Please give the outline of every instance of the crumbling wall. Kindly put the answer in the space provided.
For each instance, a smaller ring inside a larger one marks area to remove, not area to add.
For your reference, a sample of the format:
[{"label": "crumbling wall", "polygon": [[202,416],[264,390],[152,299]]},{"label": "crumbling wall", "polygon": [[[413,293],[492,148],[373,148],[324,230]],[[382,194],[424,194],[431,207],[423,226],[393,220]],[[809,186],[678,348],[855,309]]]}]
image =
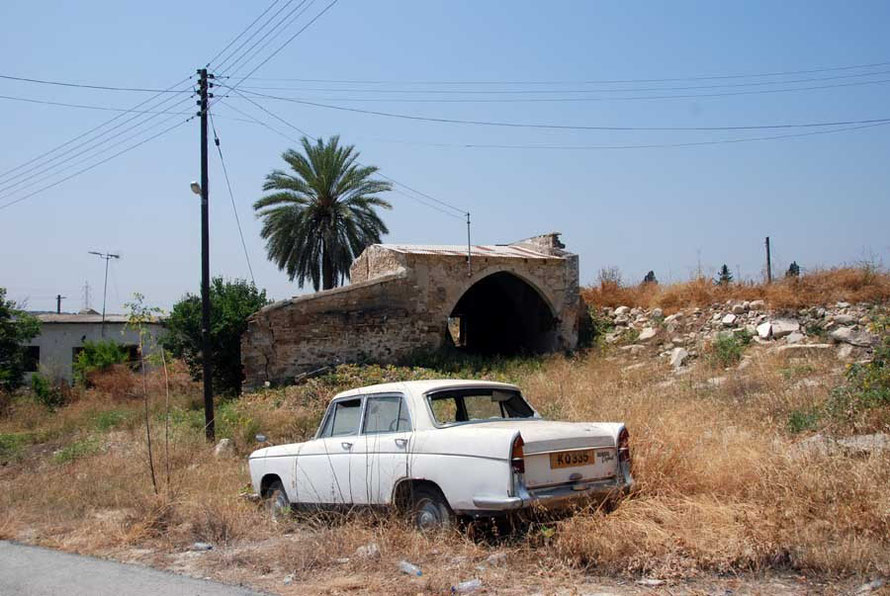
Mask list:
[{"label": "crumbling wall", "polygon": [[413,284],[405,274],[396,274],[371,281],[279,302],[264,308],[249,318],[248,328],[242,338],[242,363],[246,374],[245,387],[258,387],[267,381],[274,384],[288,383],[296,375],[329,364],[366,361],[393,362],[417,349],[437,349],[444,337],[440,329],[418,313]]},{"label": "crumbling wall", "polygon": [[577,346],[579,302],[578,257],[564,251],[555,235],[547,235],[519,243],[544,254],[545,258],[523,258],[512,256],[486,256],[481,250],[473,255],[469,270],[465,255],[396,250],[378,245],[370,246],[355,262],[351,270],[352,285],[279,302],[262,309],[251,317],[242,340],[242,360],[248,388],[260,386],[265,382],[287,383],[299,374],[336,363],[371,361],[385,363],[398,361],[417,351],[438,349],[446,340],[448,318],[462,296],[478,281],[498,272],[510,273],[536,290],[551,311],[555,326],[552,343],[554,349],[572,349]]}]

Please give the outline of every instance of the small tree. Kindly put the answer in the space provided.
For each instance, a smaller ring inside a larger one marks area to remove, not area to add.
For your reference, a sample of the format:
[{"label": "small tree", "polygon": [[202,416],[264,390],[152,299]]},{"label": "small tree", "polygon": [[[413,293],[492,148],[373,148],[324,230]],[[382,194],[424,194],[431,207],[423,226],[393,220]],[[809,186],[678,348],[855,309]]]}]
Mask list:
[{"label": "small tree", "polygon": [[799,277],[800,273],[800,266],[794,260],[790,265],[785,275],[786,278],[795,278]]},{"label": "small tree", "polygon": [[12,391],[21,385],[25,370],[25,360],[26,352],[24,344],[38,335],[40,330],[40,324],[37,318],[17,308],[14,302],[6,299],[6,289],[0,286],[0,391]]},{"label": "small tree", "polygon": [[650,270],[644,277],[642,283],[645,284],[656,284],[658,283],[657,279],[653,270]]},{"label": "small tree", "polygon": [[723,264],[721,268],[719,269],[717,278],[715,280],[715,284],[720,285],[728,285],[733,281],[733,277],[731,272],[727,265]]},{"label": "small tree", "polygon": [[[210,289],[211,315],[210,337],[213,362],[213,374],[212,381],[216,392],[237,395],[240,391],[243,375],[241,363],[241,336],[246,329],[248,317],[268,303],[265,290],[259,291],[256,286],[243,280],[225,281],[220,276],[212,280]],[[201,297],[189,294],[175,304],[167,320],[167,332],[162,339],[162,346],[175,357],[184,359],[194,379],[200,379],[202,371]]]},{"label": "small tree", "polygon": [[611,288],[617,288],[621,286],[622,282],[621,272],[617,266],[606,267],[601,268],[598,275],[598,280],[602,289]]},{"label": "small tree", "polygon": [[116,364],[126,363],[128,359],[128,353],[119,343],[113,340],[101,340],[97,341],[85,341],[82,348],[75,358],[73,365],[74,380],[85,386],[90,386],[90,373],[107,369]]}]

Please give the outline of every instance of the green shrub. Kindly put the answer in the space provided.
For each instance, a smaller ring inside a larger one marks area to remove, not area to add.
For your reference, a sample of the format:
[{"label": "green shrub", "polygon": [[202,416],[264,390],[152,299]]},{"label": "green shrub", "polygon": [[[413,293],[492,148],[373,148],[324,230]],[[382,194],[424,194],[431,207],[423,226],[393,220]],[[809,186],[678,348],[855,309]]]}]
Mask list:
[{"label": "green shrub", "polygon": [[745,349],[751,340],[751,336],[747,332],[737,333],[728,333],[724,332],[718,334],[713,342],[709,353],[708,358],[712,365],[725,368],[734,365],[740,361]]},{"label": "green shrub", "polygon": [[82,349],[78,354],[73,365],[75,382],[85,385],[89,384],[88,376],[90,372],[107,369],[115,364],[121,364],[127,362],[128,354],[126,350],[116,342],[112,340],[101,340],[99,341],[85,341]]},{"label": "green shrub", "polygon": [[14,302],[6,299],[6,289],[0,286],[0,391],[10,392],[21,386],[25,371],[26,357],[25,344],[39,334],[40,326],[38,319],[22,310],[18,309]]},{"label": "green shrub", "polygon": [[95,454],[99,451],[100,447],[99,441],[94,437],[88,437],[76,441],[54,453],[53,457],[53,461],[58,464],[63,464],[72,462],[80,458]]},{"label": "green shrub", "polygon": [[127,423],[130,419],[130,415],[128,412],[119,410],[106,410],[96,412],[92,419],[93,424],[96,430],[100,432],[105,432],[123,425]]},{"label": "green shrub", "polygon": [[818,409],[809,409],[805,410],[793,410],[789,416],[788,423],[788,428],[790,432],[795,434],[816,428],[821,417]]},{"label": "green shrub", "polygon": [[610,318],[602,315],[596,306],[588,306],[585,313],[581,317],[579,328],[578,348],[587,348],[596,347],[602,344],[606,334],[610,333],[614,328],[614,324]]},{"label": "green shrub", "polygon": [[65,404],[65,397],[60,386],[54,384],[42,374],[38,373],[34,373],[31,377],[31,387],[35,400],[48,408],[54,409]]},{"label": "green shrub", "polygon": [[10,461],[15,461],[20,457],[24,448],[31,442],[29,433],[0,433],[0,464],[6,463]]}]

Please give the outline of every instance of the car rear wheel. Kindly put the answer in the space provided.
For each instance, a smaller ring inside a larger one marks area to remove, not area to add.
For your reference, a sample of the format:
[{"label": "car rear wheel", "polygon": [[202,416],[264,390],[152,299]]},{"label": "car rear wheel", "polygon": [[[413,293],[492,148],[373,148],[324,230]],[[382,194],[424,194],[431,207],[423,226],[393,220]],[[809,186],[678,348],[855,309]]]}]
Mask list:
[{"label": "car rear wheel", "polygon": [[410,515],[410,521],[420,531],[425,532],[449,529],[452,525],[454,516],[447,502],[440,491],[432,487],[421,486],[414,490]]},{"label": "car rear wheel", "polygon": [[275,481],[269,486],[265,500],[265,505],[266,509],[273,518],[280,518],[291,512],[291,505],[283,486],[280,481]]}]

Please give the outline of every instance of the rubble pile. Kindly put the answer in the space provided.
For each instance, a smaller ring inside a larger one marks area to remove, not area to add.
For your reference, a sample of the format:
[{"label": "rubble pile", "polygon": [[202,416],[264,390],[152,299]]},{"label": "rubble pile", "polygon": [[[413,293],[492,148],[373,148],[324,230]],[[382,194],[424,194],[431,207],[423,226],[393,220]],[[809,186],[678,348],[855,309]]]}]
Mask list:
[{"label": "rubble pile", "polygon": [[854,360],[866,358],[880,339],[869,330],[873,305],[839,302],[833,305],[806,308],[795,311],[770,311],[763,300],[749,301],[730,301],[709,306],[683,309],[666,316],[662,308],[643,309],[625,306],[598,309],[598,316],[606,321],[605,343],[619,345],[619,349],[633,356],[655,352],[670,362],[675,369],[680,369],[699,354],[704,346],[722,335],[736,334],[748,341],[776,350],[803,353],[833,349],[840,360]]}]

